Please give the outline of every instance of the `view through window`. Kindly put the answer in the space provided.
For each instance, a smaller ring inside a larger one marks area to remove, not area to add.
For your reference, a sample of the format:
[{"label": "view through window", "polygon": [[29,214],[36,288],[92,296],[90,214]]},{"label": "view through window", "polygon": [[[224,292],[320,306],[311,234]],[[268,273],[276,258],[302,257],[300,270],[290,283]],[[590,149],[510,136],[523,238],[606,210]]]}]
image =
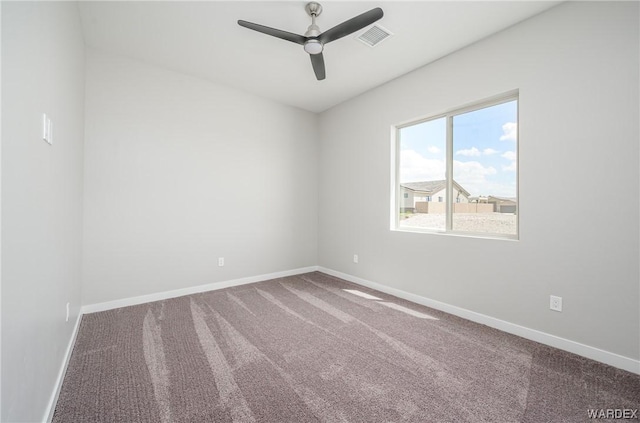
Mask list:
[{"label": "view through window", "polygon": [[397,222],[397,228],[408,230],[425,230],[474,234],[487,234],[512,238],[518,237],[517,163],[518,99],[513,96],[501,101],[456,111],[438,117],[399,127],[397,131]]}]

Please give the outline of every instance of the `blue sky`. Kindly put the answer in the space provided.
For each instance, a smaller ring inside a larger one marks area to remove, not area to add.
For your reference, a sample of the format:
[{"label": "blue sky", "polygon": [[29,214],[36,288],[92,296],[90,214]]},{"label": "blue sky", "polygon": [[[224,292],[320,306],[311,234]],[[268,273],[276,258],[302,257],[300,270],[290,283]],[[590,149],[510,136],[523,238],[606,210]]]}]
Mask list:
[{"label": "blue sky", "polygon": [[[487,196],[492,195],[510,197],[516,197],[516,161],[517,103],[516,100],[454,116],[453,137],[454,179],[474,196],[479,195]],[[401,166],[400,177],[401,182],[423,181],[445,179],[446,161],[446,117],[400,129],[400,162]]]}]

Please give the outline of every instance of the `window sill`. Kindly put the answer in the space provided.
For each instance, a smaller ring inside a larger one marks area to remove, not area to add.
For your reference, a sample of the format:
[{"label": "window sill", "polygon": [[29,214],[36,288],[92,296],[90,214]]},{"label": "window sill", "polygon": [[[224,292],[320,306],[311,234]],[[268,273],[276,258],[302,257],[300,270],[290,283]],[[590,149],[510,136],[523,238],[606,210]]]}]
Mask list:
[{"label": "window sill", "polygon": [[421,234],[425,234],[457,237],[483,239],[513,241],[519,241],[519,235],[501,234],[474,233],[466,232],[448,231],[435,229],[417,228],[403,228],[397,227],[390,230],[393,232],[400,232]]}]

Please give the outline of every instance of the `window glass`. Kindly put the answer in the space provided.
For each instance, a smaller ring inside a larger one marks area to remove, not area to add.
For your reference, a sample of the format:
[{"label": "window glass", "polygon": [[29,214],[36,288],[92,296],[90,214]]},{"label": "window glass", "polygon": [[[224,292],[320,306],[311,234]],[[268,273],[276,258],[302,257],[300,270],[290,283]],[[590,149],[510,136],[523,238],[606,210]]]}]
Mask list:
[{"label": "window glass", "polygon": [[458,201],[453,208],[452,223],[452,230],[481,233],[517,235],[517,100],[504,103],[453,116],[453,165],[454,193]]},{"label": "window glass", "polygon": [[450,112],[436,118],[428,119],[399,127],[396,133],[396,185],[397,199],[392,199],[397,206],[396,229],[477,234],[488,234],[500,237],[516,238],[518,233],[518,152],[518,100],[515,96]]},{"label": "window glass", "polygon": [[446,118],[440,118],[405,127],[399,129],[399,188],[401,193],[406,194],[401,196],[402,200],[399,206],[398,226],[404,228],[445,229],[446,219],[444,203],[431,203],[431,198],[446,190]]}]

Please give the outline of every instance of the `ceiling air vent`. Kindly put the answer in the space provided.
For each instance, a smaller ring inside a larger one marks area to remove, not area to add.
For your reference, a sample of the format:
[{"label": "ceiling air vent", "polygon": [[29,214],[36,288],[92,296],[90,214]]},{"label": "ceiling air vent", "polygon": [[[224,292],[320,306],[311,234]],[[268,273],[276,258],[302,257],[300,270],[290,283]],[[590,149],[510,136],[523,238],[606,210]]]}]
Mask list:
[{"label": "ceiling air vent", "polygon": [[357,37],[358,40],[366,44],[371,47],[375,46],[392,35],[393,33],[379,25],[376,24],[366,31]]}]

